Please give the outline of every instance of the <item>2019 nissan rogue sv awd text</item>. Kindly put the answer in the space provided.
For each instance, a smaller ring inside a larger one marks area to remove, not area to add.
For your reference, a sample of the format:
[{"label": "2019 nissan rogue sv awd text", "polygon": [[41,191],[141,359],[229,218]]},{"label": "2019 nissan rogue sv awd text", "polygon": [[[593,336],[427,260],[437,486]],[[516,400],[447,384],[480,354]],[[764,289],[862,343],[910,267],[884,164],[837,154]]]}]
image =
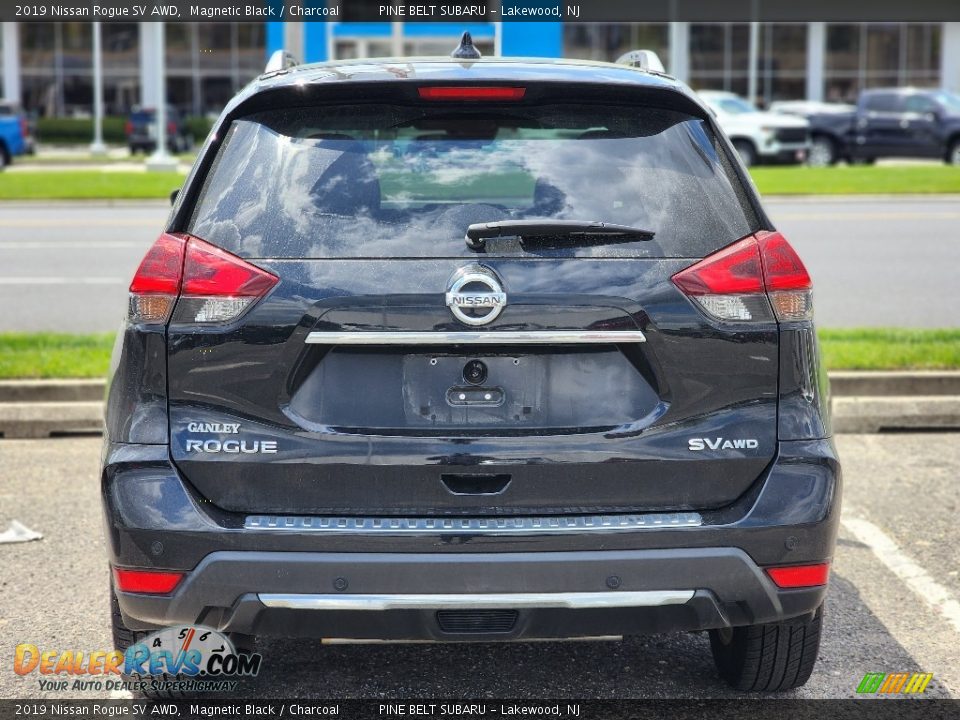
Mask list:
[{"label": "2019 nissan rogue sv awd text", "polygon": [[671,631],[707,631],[719,674],[737,689],[784,691],[808,680],[818,651],[823,604],[839,516],[841,482],[812,317],[810,279],[795,251],[771,224],[735,152],[706,109],[686,86],[660,73],[602,63],[524,60],[404,59],[301,66],[276,70],[252,82],[224,110],[130,288],[129,311],[116,346],[108,395],[102,488],[111,566],[114,636],[121,649],[156,628],[188,622],[235,634],[350,639],[506,640],[612,636]]}]

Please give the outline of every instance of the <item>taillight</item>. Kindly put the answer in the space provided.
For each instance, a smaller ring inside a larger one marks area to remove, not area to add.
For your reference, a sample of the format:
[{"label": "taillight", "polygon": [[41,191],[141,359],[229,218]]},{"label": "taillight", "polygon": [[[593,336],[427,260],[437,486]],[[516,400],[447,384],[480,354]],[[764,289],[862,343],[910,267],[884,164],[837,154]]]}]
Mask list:
[{"label": "taillight", "polygon": [[132,135],[133,131],[133,125],[132,121],[128,120],[125,122],[124,129],[125,135],[128,137]]},{"label": "taillight", "polygon": [[524,99],[526,87],[488,86],[429,86],[418,88],[420,98],[426,100],[471,101],[514,101]]},{"label": "taillight", "polygon": [[187,236],[176,234],[163,233],[145,255],[134,277],[129,289],[129,320],[134,323],[159,324],[167,322],[178,297],[181,282],[184,256]]},{"label": "taillight", "polygon": [[114,568],[113,573],[116,588],[122,592],[149,594],[169,594],[175,589],[185,575],[183,572]]},{"label": "taillight", "polygon": [[801,260],[795,251],[781,234],[776,232],[761,231],[756,234],[763,264],[764,283],[777,319],[783,322],[808,320],[812,318],[812,282]]},{"label": "taillight", "polygon": [[21,135],[24,139],[28,138],[30,134],[28,119],[24,116],[20,116],[19,120],[20,124],[20,129]]},{"label": "taillight", "polygon": [[167,123],[167,131],[168,135],[172,135],[176,133],[176,126],[174,122],[171,121]]},{"label": "taillight", "polygon": [[174,318],[174,322],[203,323],[222,323],[236,318],[257,300],[265,295],[278,281],[277,277],[225,251],[196,238],[191,238],[187,245],[180,301]]},{"label": "taillight", "polygon": [[709,315],[723,321],[754,322],[770,321],[774,318],[784,322],[812,319],[811,286],[810,278],[795,251],[779,233],[763,231],[733,243],[673,276],[672,280],[685,294],[695,299]]},{"label": "taillight", "polygon": [[278,282],[277,277],[219,248],[189,235],[163,233],[143,259],[130,287],[130,320],[135,323],[167,323],[175,304],[174,322],[195,323],[221,323],[236,319]]},{"label": "taillight", "polygon": [[826,585],[829,578],[829,563],[819,563],[811,565],[801,565],[767,568],[766,571],[778,588],[787,589]]}]

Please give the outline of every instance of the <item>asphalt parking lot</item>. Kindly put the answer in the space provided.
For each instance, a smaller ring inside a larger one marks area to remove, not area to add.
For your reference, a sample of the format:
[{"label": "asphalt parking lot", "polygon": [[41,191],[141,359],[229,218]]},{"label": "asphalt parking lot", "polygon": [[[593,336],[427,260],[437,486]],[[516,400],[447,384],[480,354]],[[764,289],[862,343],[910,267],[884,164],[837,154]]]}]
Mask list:
[{"label": "asphalt parking lot", "polygon": [[[958,498],[955,481],[960,472],[960,434],[840,435],[838,443],[845,470],[844,518],[826,609],[826,634],[813,679],[790,697],[847,698],[867,672],[931,672],[935,674],[925,696],[944,697],[960,693],[960,576],[960,532],[956,524]],[[650,636],[617,642],[432,645],[377,645],[325,646],[308,640],[261,640],[257,649],[266,657],[259,677],[242,685],[238,693],[247,697],[333,698],[495,698],[736,697],[715,675],[705,635]],[[11,662],[16,644],[28,641],[44,649],[111,649],[107,602],[108,573],[104,552],[97,477],[99,437],[24,441],[0,440],[0,532],[12,518],[45,535],[39,542],[0,545],[0,698],[97,697],[96,693],[41,693],[36,676],[15,676]]]}]

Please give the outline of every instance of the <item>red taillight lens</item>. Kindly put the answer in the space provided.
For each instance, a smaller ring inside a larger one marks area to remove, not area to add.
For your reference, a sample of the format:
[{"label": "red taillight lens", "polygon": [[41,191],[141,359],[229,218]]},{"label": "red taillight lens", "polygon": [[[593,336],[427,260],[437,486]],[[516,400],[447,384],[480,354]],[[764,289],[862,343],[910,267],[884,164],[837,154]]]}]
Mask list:
[{"label": "red taillight lens", "polygon": [[165,323],[169,318],[180,289],[186,242],[186,236],[163,233],[157,240],[147,253],[141,263],[130,286],[129,317],[132,322],[152,324]]},{"label": "red taillight lens", "polygon": [[777,586],[782,589],[822,586],[828,583],[830,563],[821,563],[819,564],[767,568],[766,572]]},{"label": "red taillight lens", "polygon": [[763,291],[763,282],[759,251],[756,241],[750,236],[713,254],[701,262],[682,271],[673,277],[673,281],[688,295],[695,295],[758,293]]},{"label": "red taillight lens", "polygon": [[512,101],[521,100],[525,95],[526,87],[486,86],[433,86],[418,88],[420,98],[426,100],[473,101]]},{"label": "red taillight lens", "polygon": [[124,129],[125,135],[129,137],[133,131],[133,126],[132,121],[128,120],[125,122]]},{"label": "red taillight lens", "polygon": [[168,594],[172,592],[184,577],[185,573],[179,572],[148,570],[141,570],[122,568],[113,568],[113,575],[116,588],[123,592],[147,594]]},{"label": "red taillight lens", "polygon": [[235,319],[279,282],[277,277],[247,262],[200,239],[186,235],[163,233],[147,253],[130,287],[130,320],[137,323],[166,323],[175,303],[178,308],[174,321],[196,323],[220,323]]},{"label": "red taillight lens", "polygon": [[184,295],[199,296],[239,296],[260,297],[277,283],[277,277],[250,264],[238,257],[196,238],[191,238],[187,246],[183,275],[182,291]]},{"label": "red taillight lens", "polygon": [[20,126],[21,136],[25,139],[29,137],[30,133],[29,128],[29,124],[25,116],[20,116]]},{"label": "red taillight lens", "polygon": [[175,134],[176,130],[176,127],[175,123],[171,121],[167,123],[167,133],[170,135]]},{"label": "red taillight lens", "polygon": [[707,313],[718,319],[728,321],[769,321],[774,317],[783,322],[808,320],[812,318],[811,281],[799,257],[783,236],[778,233],[764,231],[736,242],[675,275],[672,281],[686,294],[694,298]]}]

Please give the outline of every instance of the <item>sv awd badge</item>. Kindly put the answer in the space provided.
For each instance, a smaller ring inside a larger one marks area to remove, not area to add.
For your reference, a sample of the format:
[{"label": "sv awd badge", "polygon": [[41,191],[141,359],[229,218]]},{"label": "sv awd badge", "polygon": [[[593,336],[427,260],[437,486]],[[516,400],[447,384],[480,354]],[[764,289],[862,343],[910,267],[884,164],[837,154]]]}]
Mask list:
[{"label": "sv awd badge", "polygon": [[187,439],[185,445],[186,452],[209,453],[250,454],[277,454],[277,441],[267,441],[227,440],[223,441],[212,439],[207,440]]},{"label": "sv awd badge", "polygon": [[688,450],[693,451],[739,449],[757,449],[759,444],[757,439],[748,438],[726,439],[722,438],[690,438],[688,441]]}]

